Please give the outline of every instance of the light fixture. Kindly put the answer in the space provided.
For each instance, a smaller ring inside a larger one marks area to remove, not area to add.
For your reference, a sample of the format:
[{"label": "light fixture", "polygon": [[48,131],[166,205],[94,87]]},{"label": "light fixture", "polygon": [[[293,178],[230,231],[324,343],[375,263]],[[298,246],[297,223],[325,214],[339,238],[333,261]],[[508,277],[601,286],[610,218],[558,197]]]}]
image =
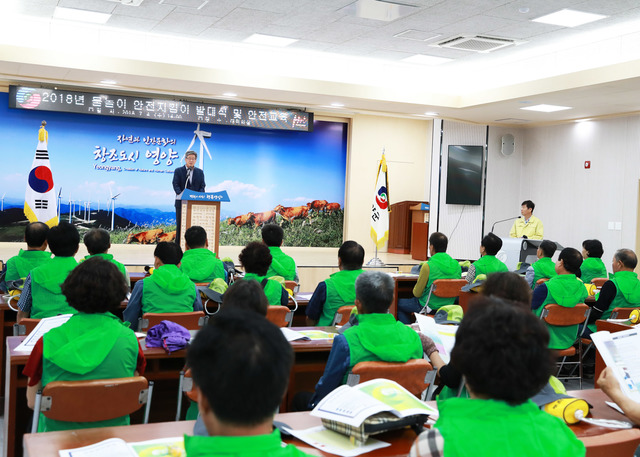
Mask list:
[{"label": "light fixture", "polygon": [[532,20],[531,21],[567,27],[575,27],[609,17],[604,15],[579,11],[568,9],[564,9],[558,11]]},{"label": "light fixture", "polygon": [[582,123],[587,122],[591,120],[590,118],[586,118],[582,119],[577,119],[573,122],[579,123]]},{"label": "light fixture", "polygon": [[228,97],[236,97],[237,95],[237,93],[231,92],[226,92],[222,94],[223,96]]},{"label": "light fixture", "polygon": [[425,116],[429,116],[434,117],[439,115],[439,113],[435,112],[425,112],[424,114]]},{"label": "light fixture", "polygon": [[299,40],[296,39],[288,38],[268,35],[258,34],[253,34],[242,41],[245,43],[254,44],[276,47],[285,47]]},{"label": "light fixture", "polygon": [[533,111],[544,112],[548,113],[570,109],[573,107],[560,106],[556,105],[541,104],[537,105],[520,108],[522,110],[528,110]]},{"label": "light fixture", "polygon": [[72,8],[68,8],[57,6],[54,11],[53,18],[72,21],[105,24],[111,16],[111,14]]},{"label": "light fixture", "polygon": [[332,102],[331,105],[332,107],[336,107],[338,108],[346,106],[342,103],[338,102]]},{"label": "light fixture", "polygon": [[421,54],[418,54],[402,59],[403,62],[415,64],[426,65],[437,65],[445,63],[450,61],[454,59],[452,59]]},{"label": "light fixture", "polygon": [[101,84],[110,85],[114,85],[118,83],[114,80],[109,79],[105,79],[100,81]]}]

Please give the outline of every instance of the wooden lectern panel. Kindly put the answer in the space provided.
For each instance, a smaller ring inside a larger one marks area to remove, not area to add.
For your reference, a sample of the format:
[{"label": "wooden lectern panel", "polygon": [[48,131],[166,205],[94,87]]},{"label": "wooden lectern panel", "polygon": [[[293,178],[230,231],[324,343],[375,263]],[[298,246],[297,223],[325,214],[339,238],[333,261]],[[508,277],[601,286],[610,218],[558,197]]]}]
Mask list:
[{"label": "wooden lectern panel", "polygon": [[420,203],[419,201],[403,201],[391,205],[389,217],[389,232],[388,253],[409,254],[411,251],[411,212],[410,207]]},{"label": "wooden lectern panel", "polygon": [[200,226],[204,228],[207,234],[207,238],[209,242],[209,249],[217,254],[219,248],[220,202],[202,201],[191,201],[183,200],[182,211],[181,232],[183,235],[179,243],[184,251],[185,247],[184,234],[189,227],[194,226]]},{"label": "wooden lectern panel", "polygon": [[414,222],[413,226],[411,244],[411,253],[412,259],[426,261],[428,257],[428,248],[429,226],[429,222]]}]

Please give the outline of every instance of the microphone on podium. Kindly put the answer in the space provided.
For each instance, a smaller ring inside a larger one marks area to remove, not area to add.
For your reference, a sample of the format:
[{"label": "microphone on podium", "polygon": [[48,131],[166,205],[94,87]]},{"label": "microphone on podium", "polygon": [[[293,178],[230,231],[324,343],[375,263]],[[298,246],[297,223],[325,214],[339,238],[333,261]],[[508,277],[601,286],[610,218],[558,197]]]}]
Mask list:
[{"label": "microphone on podium", "polygon": [[507,221],[518,219],[522,217],[523,216],[515,216],[517,217],[513,217],[501,220],[494,222],[494,224],[492,226],[491,232],[493,232],[496,224]]}]

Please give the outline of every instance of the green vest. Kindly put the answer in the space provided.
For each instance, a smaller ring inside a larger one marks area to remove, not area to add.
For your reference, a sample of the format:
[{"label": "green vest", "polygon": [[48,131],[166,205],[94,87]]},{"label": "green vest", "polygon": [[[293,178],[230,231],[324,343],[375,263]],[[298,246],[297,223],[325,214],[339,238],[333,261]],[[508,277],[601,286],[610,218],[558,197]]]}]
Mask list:
[{"label": "green vest", "polygon": [[269,249],[272,256],[272,262],[266,275],[267,277],[280,276],[287,280],[294,281],[296,274],[296,265],[294,259],[284,253],[280,247],[274,247],[270,246]]},{"label": "green vest", "polygon": [[[51,381],[72,381],[129,377],[134,375],[137,366],[138,344],[135,334],[111,313],[93,314],[80,313],[72,317],[64,324],[47,332],[43,338],[43,362],[42,383],[43,387]],[[123,425],[129,425],[129,416],[104,421],[88,423],[66,422],[49,419],[41,415],[39,423],[38,432]]]},{"label": "green vest", "polygon": [[438,401],[439,418],[435,425],[444,438],[444,457],[464,457],[468,456],[481,457],[509,456],[528,457],[585,457],[585,447],[570,428],[560,419],[542,411],[530,400],[520,405],[512,406],[503,401],[475,399],[451,398],[444,401]]},{"label": "green vest", "polygon": [[[611,280],[616,287],[616,294],[608,309],[603,312],[601,319],[605,320],[609,318],[613,309],[618,307],[623,308],[631,308],[640,306],[640,281],[637,274],[631,271],[619,271],[614,273]],[[589,324],[589,327],[593,332],[597,331],[595,323]]]},{"label": "green vest", "polygon": [[26,278],[29,273],[35,268],[51,260],[51,253],[46,251],[30,250],[25,251],[21,249],[18,255],[10,258],[7,262],[7,269],[5,277],[5,281],[13,281]]},{"label": "green vest", "polygon": [[[279,282],[274,280],[268,279],[263,289],[269,303],[269,305],[276,306],[281,306],[281,300],[283,287]],[[252,279],[257,281],[262,287],[262,281],[268,277],[264,276],[259,276],[255,274],[251,273],[246,273],[243,279],[247,280]]]},{"label": "green vest", "polygon": [[142,313],[167,313],[192,312],[194,303],[196,298],[196,291],[194,283],[175,265],[171,264],[166,264],[155,269],[152,275],[143,280],[142,309]]},{"label": "green vest", "polygon": [[31,279],[32,306],[30,317],[38,319],[55,316],[61,314],[75,314],[79,312],[67,304],[66,298],[61,294],[61,285],[69,274],[77,265],[76,260],[72,257],[56,257],[31,271]]},{"label": "green vest", "polygon": [[267,435],[241,436],[184,436],[184,443],[187,457],[300,457],[309,455],[301,451],[291,444],[283,445],[279,430],[275,429],[271,434]]},{"label": "green vest", "polygon": [[[429,292],[433,282],[438,279],[461,279],[461,268],[458,262],[445,252],[437,253],[430,257],[427,263],[429,267],[429,278],[422,295],[418,300],[423,307],[426,303]],[[438,309],[443,306],[453,304],[456,298],[450,298],[438,297],[432,294],[428,304],[431,309]]]},{"label": "green vest", "polygon": [[84,257],[84,261],[94,257],[98,257],[103,259],[109,261],[117,266],[119,270],[123,275],[124,277],[128,279],[128,276],[125,265],[115,260],[112,254],[104,253],[99,253],[101,254],[88,255]]},{"label": "green vest", "polygon": [[555,268],[555,262],[553,262],[551,258],[547,257],[543,257],[531,265],[534,271],[534,277],[532,287],[533,290],[536,286],[537,281],[543,278],[551,278],[557,275]]},{"label": "green vest", "polygon": [[608,276],[607,270],[605,265],[601,258],[592,257],[588,257],[583,260],[580,268],[581,272],[581,280],[586,284],[590,283],[592,279],[597,278],[607,278]]},{"label": "green vest", "polygon": [[[588,294],[583,283],[572,274],[567,274],[556,276],[545,283],[547,287],[548,291],[546,299],[536,311],[536,315],[540,316],[545,305],[550,304],[556,304],[566,307],[574,307],[579,303],[583,303]],[[548,326],[550,336],[549,349],[565,349],[572,345],[577,337],[578,325],[561,327],[557,326]]]},{"label": "green vest", "polygon": [[323,307],[322,314],[319,319],[317,326],[327,326],[331,325],[336,312],[341,306],[350,305],[354,305],[355,297],[355,282],[357,278],[363,271],[361,268],[357,270],[342,270],[335,273],[331,274],[329,278],[324,281],[326,286],[326,300]]},{"label": "green vest", "polygon": [[481,274],[487,275],[491,273],[498,272],[507,272],[508,270],[507,266],[501,261],[492,255],[485,255],[479,259],[472,264],[475,266],[475,271],[476,277]]},{"label": "green vest", "polygon": [[[350,351],[350,359],[349,372],[358,362],[372,361],[399,362],[403,363],[409,360],[423,358],[423,351],[420,338],[416,332],[408,326],[396,320],[392,314],[372,313],[370,314],[358,314],[358,325],[351,327],[344,332]],[[346,382],[347,373],[343,382]]]},{"label": "green vest", "polygon": [[224,266],[221,260],[217,258],[215,253],[205,248],[198,248],[185,251],[181,261],[180,269],[194,282],[205,282],[209,283],[217,278],[225,279],[225,273]]}]

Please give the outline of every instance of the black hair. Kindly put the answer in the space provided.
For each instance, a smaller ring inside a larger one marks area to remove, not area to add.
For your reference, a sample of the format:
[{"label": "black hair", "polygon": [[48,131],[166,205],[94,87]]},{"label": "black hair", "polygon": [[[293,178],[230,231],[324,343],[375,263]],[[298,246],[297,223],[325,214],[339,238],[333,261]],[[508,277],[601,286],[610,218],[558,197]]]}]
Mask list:
[{"label": "black hair", "polygon": [[429,238],[429,244],[433,246],[436,253],[446,252],[448,244],[448,238],[442,233],[438,232],[434,232]]},{"label": "black hair", "polygon": [[61,286],[61,290],[69,305],[81,312],[91,314],[96,313],[117,312],[121,303],[126,297],[129,288],[122,273],[114,263],[98,257],[93,257],[82,262],[71,271]]},{"label": "black hair", "polygon": [[531,304],[532,294],[531,288],[523,277],[513,272],[496,272],[488,275],[486,280],[483,284],[482,291],[482,295],[500,298],[524,304],[529,309]]},{"label": "black hair", "polygon": [[84,236],[83,241],[90,255],[106,253],[110,246],[110,237],[109,232],[102,228],[91,228]]},{"label": "black hair", "polygon": [[183,256],[183,252],[181,248],[177,243],[173,242],[168,242],[164,241],[158,243],[154,251],[154,256],[158,257],[163,264],[170,264],[177,265],[180,263]]},{"label": "black hair", "polygon": [[224,309],[233,308],[255,311],[263,316],[266,316],[269,303],[262,287],[256,280],[245,280],[235,281],[227,290],[224,294],[221,307]]},{"label": "black hair", "polygon": [[563,249],[560,253],[558,259],[563,261],[564,268],[570,273],[578,275],[580,272],[580,267],[583,261],[582,255],[577,249],[568,247]]},{"label": "black hair", "polygon": [[25,228],[25,232],[24,237],[26,243],[29,248],[38,248],[42,246],[47,240],[47,235],[49,230],[49,226],[41,222],[33,222],[28,224]]},{"label": "black hair", "polygon": [[535,204],[530,200],[526,200],[522,202],[521,206],[525,206],[530,209],[531,209],[532,213],[535,208]]},{"label": "black hair", "polygon": [[193,151],[194,150],[190,150],[186,152],[184,156],[186,160],[186,158],[191,155],[194,155],[197,160],[198,155],[197,152]]},{"label": "black hair", "polygon": [[540,243],[539,248],[542,250],[544,257],[552,258],[554,254],[557,249],[557,244],[554,242],[549,240],[545,240]]},{"label": "black hair", "polygon": [[238,426],[253,426],[258,425],[272,418],[284,395],[293,361],[293,350],[278,327],[256,313],[248,313],[235,309],[225,309],[210,318],[209,324],[200,330],[188,349],[187,361],[192,371],[194,381],[208,402],[216,418],[223,423]]},{"label": "black hair", "polygon": [[582,246],[588,254],[588,257],[601,258],[604,253],[603,246],[599,240],[595,239],[590,239],[583,241]]},{"label": "black hair", "polygon": [[74,256],[78,249],[80,238],[77,228],[73,224],[63,221],[50,229],[47,234],[47,239],[50,250],[55,256],[68,257]]},{"label": "black hair", "polygon": [[490,232],[482,239],[481,244],[485,249],[487,255],[495,255],[499,252],[501,248],[503,243],[501,239],[496,235],[494,233]]},{"label": "black hair", "polygon": [[385,272],[365,271],[359,275],[355,282],[356,297],[361,303],[366,313],[386,313],[391,304],[394,294],[394,283],[391,277]]},{"label": "black hair", "polygon": [[204,248],[206,244],[207,240],[207,234],[204,228],[200,226],[192,226],[187,229],[184,235],[185,240],[186,244],[192,249],[200,248]]},{"label": "black hair", "polygon": [[549,332],[530,311],[501,299],[489,297],[479,297],[474,306],[469,308],[456,333],[456,340],[451,356],[451,364],[463,374],[470,389],[475,394],[515,405],[521,404],[540,391],[547,382],[552,372],[554,361],[548,348]]},{"label": "black hair", "polygon": [[632,250],[628,249],[619,249],[614,256],[618,261],[622,262],[623,266],[630,269],[635,269],[637,265],[637,256]]},{"label": "black hair", "polygon": [[247,273],[252,273],[261,276],[265,276],[272,262],[272,256],[268,247],[262,242],[255,241],[248,244],[246,246],[241,252],[239,256],[239,261]]},{"label": "black hair", "polygon": [[276,224],[267,224],[262,227],[261,232],[262,238],[264,243],[268,246],[273,247],[277,247],[281,246],[284,238],[284,233],[283,228]]},{"label": "black hair", "polygon": [[338,257],[342,260],[342,265],[345,270],[356,270],[361,269],[364,261],[364,248],[355,241],[345,241],[338,250]]}]

